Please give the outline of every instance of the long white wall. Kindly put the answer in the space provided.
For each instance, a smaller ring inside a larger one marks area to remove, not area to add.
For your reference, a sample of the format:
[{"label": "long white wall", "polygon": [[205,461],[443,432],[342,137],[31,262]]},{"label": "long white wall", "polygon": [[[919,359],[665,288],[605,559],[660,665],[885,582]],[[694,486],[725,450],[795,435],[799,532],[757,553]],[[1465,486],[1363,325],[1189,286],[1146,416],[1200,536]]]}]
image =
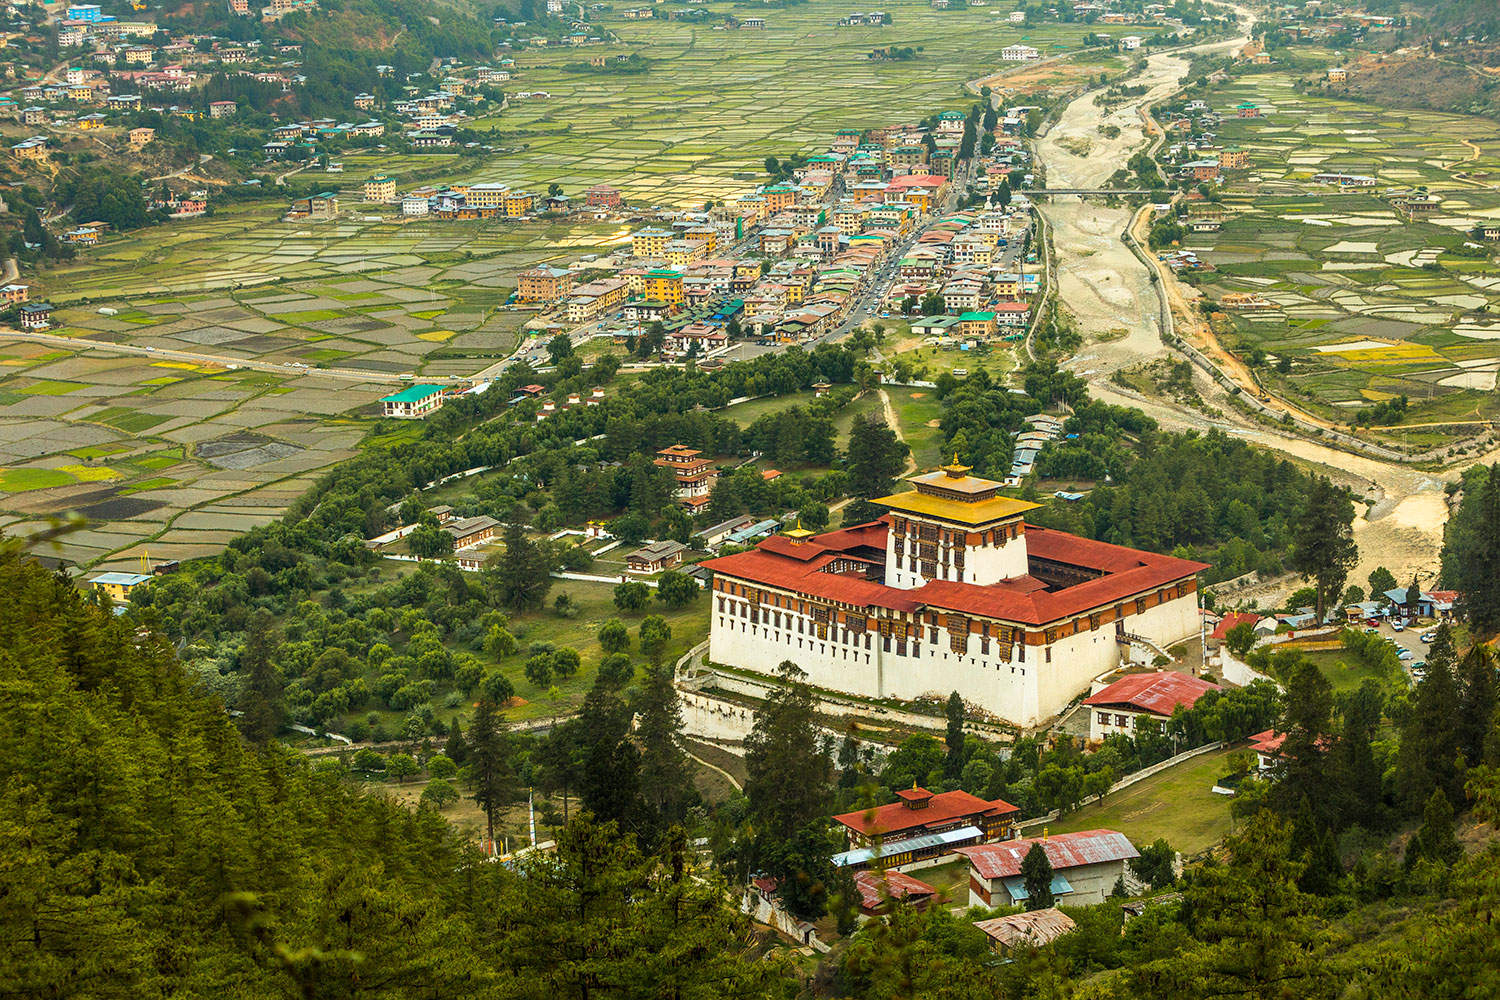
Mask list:
[{"label": "long white wall", "polygon": [[[899,655],[897,643],[874,632],[850,633],[829,624],[826,638],[820,639],[810,618],[785,611],[774,612],[761,605],[759,622],[751,622],[748,604],[743,600],[714,591],[709,654],[711,661],[771,674],[784,659],[797,663],[814,686],[875,698],[891,697],[906,700],[958,690],[966,700],[1014,724],[1029,728],[1061,712],[1074,699],[1088,690],[1091,679],[1117,667],[1122,655],[1113,624],[1060,638],[1049,646],[1012,645],[1010,662],[1001,659],[998,641],[984,654],[979,636],[970,635],[965,654],[953,653],[949,631],[940,627],[934,644],[929,627],[923,626],[919,641],[906,643],[907,655]],[[1162,643],[1178,641],[1196,628],[1197,614],[1194,596],[1188,595],[1125,618],[1125,629]]]}]

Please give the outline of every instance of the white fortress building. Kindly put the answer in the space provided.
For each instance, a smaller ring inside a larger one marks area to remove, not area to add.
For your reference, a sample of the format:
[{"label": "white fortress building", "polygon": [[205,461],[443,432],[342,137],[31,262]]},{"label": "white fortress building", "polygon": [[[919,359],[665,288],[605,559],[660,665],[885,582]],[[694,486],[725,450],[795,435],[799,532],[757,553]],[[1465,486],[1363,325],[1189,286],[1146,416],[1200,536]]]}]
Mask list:
[{"label": "white fortress building", "polygon": [[783,660],[794,661],[817,687],[873,698],[910,699],[958,690],[966,700],[1014,724],[1030,728],[1059,713],[1097,677],[1118,666],[1130,637],[1143,637],[1163,647],[1198,634],[1197,575],[1207,564],[1112,545],[1025,523],[1023,514],[1039,505],[1002,496],[997,482],[968,475],[969,468],[955,464],[913,479],[916,490],[880,499],[892,511],[874,522],[818,535],[800,528],[767,539],[754,550],[704,562],[713,573],[709,660],[772,675]]}]

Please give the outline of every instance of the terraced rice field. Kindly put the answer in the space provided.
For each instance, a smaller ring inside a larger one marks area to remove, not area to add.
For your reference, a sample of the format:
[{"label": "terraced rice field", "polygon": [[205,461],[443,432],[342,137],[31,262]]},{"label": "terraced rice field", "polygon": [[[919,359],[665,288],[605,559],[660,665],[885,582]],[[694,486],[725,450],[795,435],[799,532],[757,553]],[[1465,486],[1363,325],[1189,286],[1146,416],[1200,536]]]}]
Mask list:
[{"label": "terraced rice field", "polygon": [[[1244,355],[1254,348],[1294,361],[1289,375],[1269,366],[1260,373],[1264,383],[1331,419],[1348,420],[1358,409],[1403,394],[1413,403],[1406,424],[1490,419],[1500,410],[1495,390],[1500,364],[1500,322],[1488,317],[1500,304],[1500,268],[1494,244],[1480,245],[1469,234],[1476,223],[1500,217],[1500,194],[1489,179],[1500,166],[1500,124],[1476,117],[1392,109],[1294,92],[1291,72],[1250,75],[1214,88],[1209,103],[1224,110],[1248,100],[1261,106],[1264,118],[1225,118],[1217,140],[1249,150],[1253,164],[1248,179],[1236,178],[1224,194],[1225,221],[1221,232],[1189,235],[1182,242],[1215,268],[1198,276],[1205,293],[1214,301],[1229,293],[1257,293],[1275,305],[1270,309],[1230,312],[1215,322],[1223,343]],[[1391,193],[1421,185],[1442,198],[1436,211],[1414,220],[1391,201]],[[1342,192],[1311,179],[1322,170],[1375,176],[1376,188]]]},{"label": "terraced rice field", "polygon": [[[1098,27],[1082,24],[1012,25],[1005,20],[1014,3],[947,11],[934,11],[926,0],[885,5],[896,23],[887,27],[840,27],[835,23],[852,8],[822,1],[775,10],[747,4],[735,6],[735,17],[764,16],[765,30],[732,29],[716,24],[656,19],[639,21],[606,14],[601,24],[620,40],[606,49],[526,50],[517,55],[517,76],[506,86],[513,99],[504,114],[478,123],[514,151],[487,164],[474,178],[540,186],[557,181],[570,193],[604,181],[621,189],[633,202],[695,208],[743,192],[764,178],[763,159],[823,150],[835,131],[917,119],[941,110],[965,108],[975,99],[961,85],[1001,67],[1000,49],[1021,41],[1048,56],[1079,50],[1082,37]],[[648,72],[635,75],[586,74],[561,70],[562,65],[629,52],[653,60]],[[871,61],[870,51],[886,47],[922,48],[911,61]],[[516,99],[516,92],[547,92],[546,99]],[[1127,33],[1148,35],[1155,29],[1132,26]]]}]

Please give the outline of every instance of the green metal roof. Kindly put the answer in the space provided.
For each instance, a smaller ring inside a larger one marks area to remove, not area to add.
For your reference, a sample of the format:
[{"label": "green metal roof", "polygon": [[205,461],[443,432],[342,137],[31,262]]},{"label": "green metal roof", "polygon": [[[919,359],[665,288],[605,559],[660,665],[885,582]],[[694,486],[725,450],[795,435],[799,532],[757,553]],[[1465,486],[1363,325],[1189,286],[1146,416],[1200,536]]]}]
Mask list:
[{"label": "green metal roof", "polygon": [[428,385],[415,385],[405,389],[398,393],[381,398],[381,402],[416,402],[443,391],[443,386],[427,384]]}]

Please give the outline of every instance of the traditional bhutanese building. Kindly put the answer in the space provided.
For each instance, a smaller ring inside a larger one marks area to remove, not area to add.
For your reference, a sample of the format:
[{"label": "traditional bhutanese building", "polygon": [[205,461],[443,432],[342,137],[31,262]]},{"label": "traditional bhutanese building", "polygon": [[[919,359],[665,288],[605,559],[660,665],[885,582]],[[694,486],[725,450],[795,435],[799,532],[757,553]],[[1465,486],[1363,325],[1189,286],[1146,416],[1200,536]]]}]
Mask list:
[{"label": "traditional bhutanese building", "polygon": [[676,444],[658,451],[654,464],[671,471],[677,482],[675,499],[690,511],[696,512],[706,507],[710,500],[710,493],[718,474],[717,469],[699,451],[680,444]]},{"label": "traditional bhutanese building", "polygon": [[868,697],[910,699],[959,691],[966,700],[1019,726],[1033,726],[1061,711],[1099,676],[1117,667],[1131,638],[1143,637],[1162,647],[1198,633],[1197,576],[1205,564],[1091,540],[1025,523],[1024,515],[1039,505],[999,495],[1000,483],[977,477],[956,463],[915,479],[915,490],[879,500],[892,511],[875,522],[817,535],[799,529],[768,538],[753,550],[704,562],[714,575],[709,659],[771,675],[783,660],[793,660],[816,686]]}]

